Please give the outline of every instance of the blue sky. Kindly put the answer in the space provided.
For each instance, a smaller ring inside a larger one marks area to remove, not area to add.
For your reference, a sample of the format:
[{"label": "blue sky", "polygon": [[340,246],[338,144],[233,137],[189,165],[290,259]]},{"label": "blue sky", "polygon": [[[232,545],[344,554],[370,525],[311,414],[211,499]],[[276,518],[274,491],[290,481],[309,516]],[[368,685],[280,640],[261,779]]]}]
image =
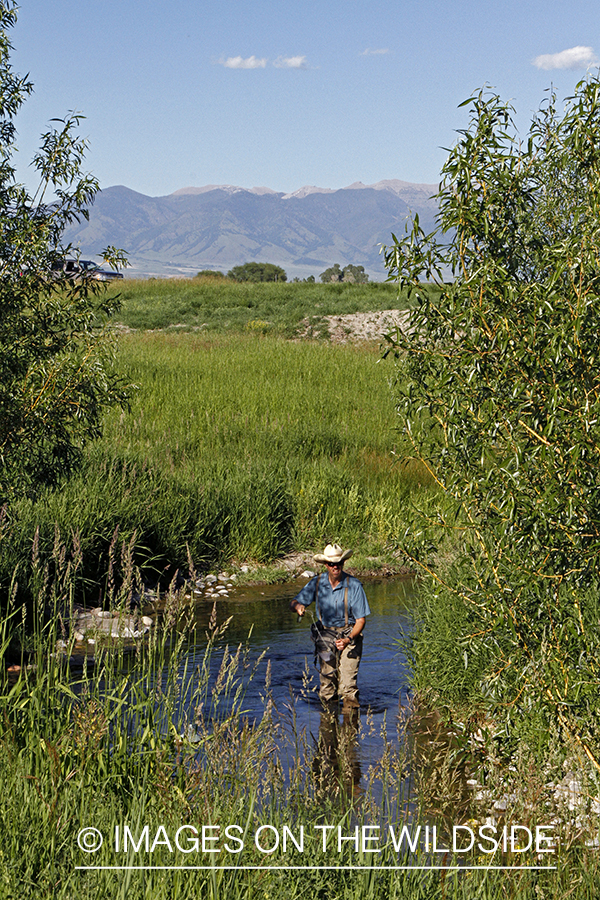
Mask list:
[{"label": "blue sky", "polygon": [[87,166],[106,188],[117,183],[156,197],[186,186],[225,183],[290,192],[308,183],[337,189],[358,180],[368,184],[387,178],[433,184],[457,131],[467,123],[467,111],[457,106],[486,82],[514,104],[522,133],[551,84],[563,99],[600,55],[600,4],[595,0],[566,3],[553,0],[494,0],[493,4],[472,0],[222,0],[218,3],[146,0],[22,0],[18,23],[12,33],[14,68],[21,74],[29,73],[36,90],[18,116],[19,178],[31,181],[26,165],[50,119],[74,109],[87,116],[80,131],[90,140]]}]

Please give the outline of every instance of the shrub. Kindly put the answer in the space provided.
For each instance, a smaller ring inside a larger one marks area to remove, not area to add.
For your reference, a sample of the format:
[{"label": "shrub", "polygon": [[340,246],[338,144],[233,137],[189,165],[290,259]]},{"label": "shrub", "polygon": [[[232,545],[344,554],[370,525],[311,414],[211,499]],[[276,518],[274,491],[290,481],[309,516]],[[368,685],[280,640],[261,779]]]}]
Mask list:
[{"label": "shrub", "polygon": [[[600,328],[600,275],[597,258],[600,232],[600,81],[594,76],[579,84],[562,117],[557,114],[554,96],[534,117],[528,140],[520,141],[512,124],[512,107],[483,92],[471,99],[472,119],[443,167],[438,231],[426,236],[416,220],[412,232],[385,251],[386,265],[401,287],[412,286],[415,302],[407,328],[390,337],[402,374],[397,383],[398,407],[412,454],[424,462],[443,489],[452,510],[434,530],[426,523],[407,551],[437,579],[440,602],[465,604],[468,614],[461,642],[463,665],[478,665],[482,692],[510,716],[540,705],[560,719],[564,731],[597,761],[600,744],[596,666],[600,653],[596,611],[598,547],[600,543],[600,369],[598,365],[598,335]],[[462,543],[449,572],[430,569],[431,547],[440,547],[440,535],[450,534],[455,545],[458,531]],[[439,294],[420,290],[422,275],[438,284]]]},{"label": "shrub", "polygon": [[287,281],[287,276],[285,272],[281,267],[268,263],[249,262],[242,265],[234,267],[227,273],[227,277],[239,282],[249,281],[250,282],[268,282]]},{"label": "shrub", "polygon": [[[54,484],[79,463],[84,442],[98,434],[104,408],[125,400],[122,382],[111,373],[110,349],[102,325],[118,304],[106,298],[103,284],[82,272],[74,275],[64,272],[63,259],[69,248],[60,243],[65,226],[85,216],[99,186],[96,180],[81,170],[86,144],[74,134],[81,117],[72,114],[43,136],[41,148],[32,162],[41,182],[33,197],[17,182],[12,159],[15,133],[14,118],[32,89],[31,83],[14,75],[10,65],[11,46],[6,33],[16,22],[16,6],[9,0],[0,3],[0,440],[0,502],[25,492],[32,494],[42,484]],[[114,266],[123,260],[122,255],[108,247],[103,256]]]}]

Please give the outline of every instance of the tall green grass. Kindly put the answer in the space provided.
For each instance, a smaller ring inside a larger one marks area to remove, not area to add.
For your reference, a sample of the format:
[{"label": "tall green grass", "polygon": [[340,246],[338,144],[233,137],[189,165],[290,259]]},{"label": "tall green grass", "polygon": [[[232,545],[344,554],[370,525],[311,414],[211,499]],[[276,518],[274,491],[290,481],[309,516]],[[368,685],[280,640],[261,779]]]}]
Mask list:
[{"label": "tall green grass", "polygon": [[432,502],[433,494],[422,472],[404,467],[395,453],[398,437],[386,366],[375,349],[300,342],[253,334],[207,337],[194,334],[124,334],[120,340],[119,364],[125,376],[140,387],[133,393],[131,412],[114,412],[106,418],[104,438],[89,448],[83,471],[56,492],[44,495],[36,504],[24,500],[10,510],[5,540],[0,541],[0,564],[7,580],[18,565],[23,584],[34,534],[38,527],[40,553],[48,555],[54,547],[56,526],[65,539],[76,535],[86,561],[84,574],[98,598],[98,587],[92,584],[106,569],[107,551],[118,527],[118,542],[135,542],[138,563],[152,564],[158,573],[167,565],[186,566],[189,556],[202,569],[233,561],[265,563],[291,551],[315,549],[326,541],[338,540],[355,548],[358,565],[399,564],[395,553],[399,538],[411,521],[413,502]]},{"label": "tall green grass", "polygon": [[199,328],[208,332],[249,330],[270,331],[291,336],[305,329],[309,319],[317,331],[319,319],[324,316],[405,307],[408,300],[398,297],[397,286],[388,283],[348,284],[267,283],[253,284],[199,278],[195,279],[170,279],[126,280],[110,288],[111,293],[118,293],[122,301],[122,309],[115,320],[134,329],[163,329],[173,326]]},{"label": "tall green grass", "polygon": [[[269,666],[250,658],[244,646],[227,648],[227,624],[211,618],[204,655],[194,673],[185,665],[184,642],[190,639],[188,610],[183,592],[170,589],[163,624],[127,658],[122,649],[96,647],[95,662],[78,675],[68,668],[69,657],[55,652],[65,597],[71,602],[74,587],[63,561],[52,578],[41,577],[36,586],[38,611],[49,604],[55,609],[45,628],[38,617],[29,666],[11,681],[3,666],[8,632],[19,623],[5,618],[0,629],[0,774],[3,789],[0,804],[0,898],[177,900],[252,900],[256,898],[355,898],[359,900],[474,898],[593,898],[600,885],[595,851],[561,851],[551,860],[559,866],[555,872],[436,871],[398,870],[398,865],[456,865],[454,857],[433,858],[421,851],[399,856],[385,839],[378,854],[356,851],[350,842],[322,853],[314,825],[340,826],[348,836],[358,827],[418,821],[415,799],[406,780],[406,745],[385,744],[380,762],[370,770],[360,793],[353,790],[345,773],[351,766],[352,745],[364,732],[340,740],[335,765],[317,742],[295,728],[293,710],[275,710],[270,696]],[[287,852],[263,853],[252,842],[255,832],[268,825],[265,842],[288,827],[297,837],[302,824],[311,837],[301,853],[291,843]],[[202,827],[221,828],[218,853],[177,850],[174,835],[182,826],[184,850],[192,827],[201,832]],[[254,721],[244,713],[244,690],[249,678],[263,680],[265,709]],[[223,851],[223,829],[236,824],[245,844],[241,855]],[[96,828],[104,840],[97,852],[86,852],[77,841],[82,830]],[[125,825],[140,848],[123,849]],[[205,866],[199,870],[169,869],[175,866]],[[307,867],[281,871],[280,865]],[[148,828],[148,850],[141,837]],[[310,870],[313,865],[339,868]]]}]

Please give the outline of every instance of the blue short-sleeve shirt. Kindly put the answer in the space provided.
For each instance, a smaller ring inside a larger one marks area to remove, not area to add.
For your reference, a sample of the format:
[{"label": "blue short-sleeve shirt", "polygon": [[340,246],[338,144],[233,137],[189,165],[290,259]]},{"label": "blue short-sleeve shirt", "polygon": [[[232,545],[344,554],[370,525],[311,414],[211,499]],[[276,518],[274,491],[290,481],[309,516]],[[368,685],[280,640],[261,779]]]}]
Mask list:
[{"label": "blue short-sleeve shirt", "polygon": [[332,588],[327,571],[311,579],[295,597],[295,601],[307,607],[314,602],[316,594],[317,580],[319,585],[318,594],[318,608],[320,619],[326,627],[343,627],[345,623],[344,600],[345,590],[348,585],[348,624],[353,625],[357,619],[370,615],[370,610],[364,589],[360,581],[344,572],[339,584]]}]

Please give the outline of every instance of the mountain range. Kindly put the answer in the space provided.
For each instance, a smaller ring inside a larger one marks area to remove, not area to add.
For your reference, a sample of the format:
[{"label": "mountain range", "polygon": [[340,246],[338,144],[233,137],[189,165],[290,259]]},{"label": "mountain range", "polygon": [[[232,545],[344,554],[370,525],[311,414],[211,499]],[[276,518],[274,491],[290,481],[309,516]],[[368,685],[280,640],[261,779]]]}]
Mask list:
[{"label": "mountain range", "polygon": [[315,276],[334,263],[360,265],[376,280],[383,280],[386,276],[379,250],[380,244],[390,244],[392,232],[400,236],[416,212],[426,232],[434,227],[437,205],[432,198],[438,185],[415,184],[393,179],[366,186],[359,181],[339,190],[305,186],[291,193],[278,192],[266,187],[247,189],[232,185],[210,185],[184,188],[166,196],[150,197],[123,186],[112,186],[98,193],[88,221],[71,225],[63,236],[85,257],[98,256],[108,244],[125,249],[130,261],[129,276],[194,275],[200,268],[224,271],[250,260],[273,263],[284,267],[289,278]]}]

